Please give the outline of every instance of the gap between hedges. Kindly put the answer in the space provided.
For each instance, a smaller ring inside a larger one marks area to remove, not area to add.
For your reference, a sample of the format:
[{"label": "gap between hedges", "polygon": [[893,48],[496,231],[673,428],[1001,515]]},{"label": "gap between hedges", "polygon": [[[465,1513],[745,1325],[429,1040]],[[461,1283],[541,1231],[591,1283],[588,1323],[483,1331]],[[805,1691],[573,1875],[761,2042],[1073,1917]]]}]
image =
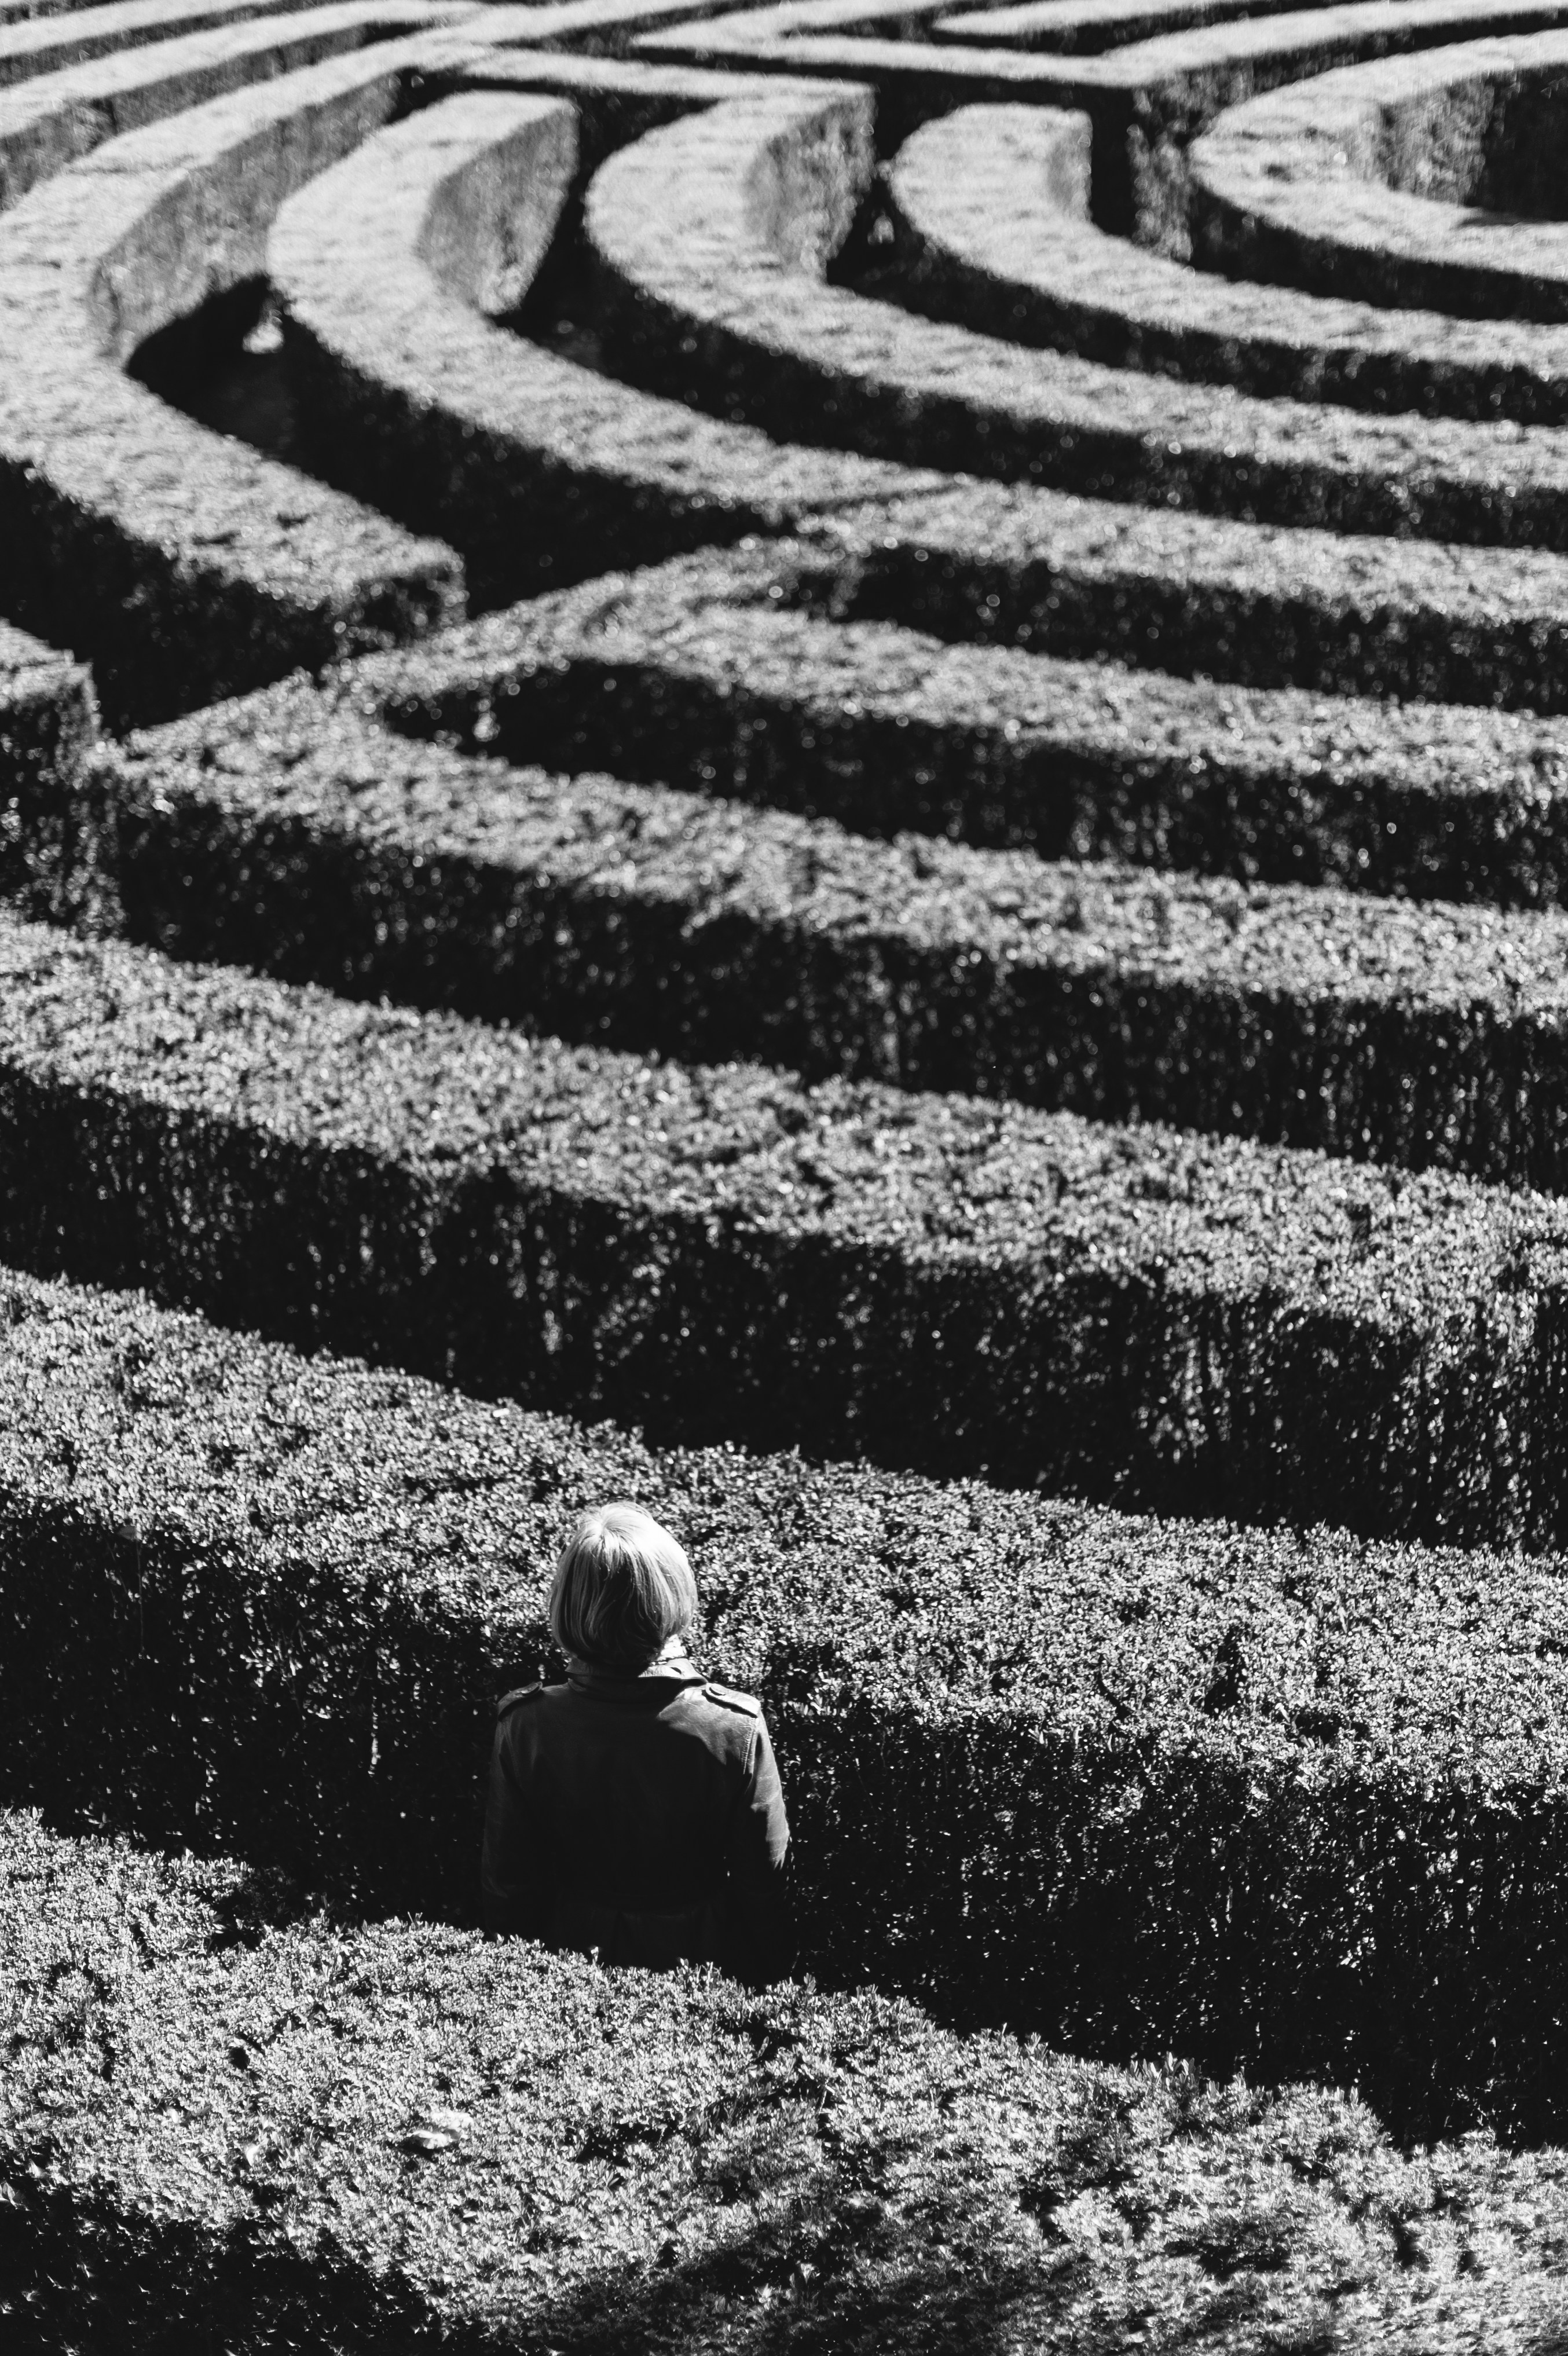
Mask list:
[{"label": "gap between hedges", "polygon": [[635,576],[609,575],[354,670],[355,691],[391,726],[523,765],[608,770],[627,780],[724,792],[885,837],[907,830],[1078,859],[1111,857],[1166,868],[1509,906],[1554,906],[1568,890],[1568,728],[1525,714],[1239,689],[964,640],[993,617],[1004,632],[1058,594],[1047,550],[1055,516],[999,493],[992,505],[969,492],[843,519],[816,541],[705,552]]},{"label": "gap between hedges", "polygon": [[279,976],[688,1061],[755,1056],[800,1070],[1067,1108],[1102,1119],[1147,1119],[1561,1191],[1568,1183],[1559,1105],[1568,1073],[1568,917],[1465,910],[1299,889],[1267,890],[990,853],[907,837],[888,845],[736,801],[484,762],[389,733],[354,708],[351,672],[324,693],[299,686],[196,715],[102,758],[78,792],[38,797],[36,856],[23,835],[12,866],[44,914],[101,894],[128,935],[182,958],[218,958]]},{"label": "gap between hedges", "polygon": [[1560,551],[1568,548],[1568,459],[1552,434],[1523,443],[1516,427],[1445,418],[1382,417],[1324,404],[1206,391],[980,336],[824,281],[871,182],[874,156],[870,92],[737,100],[654,131],[611,158],[596,177],[584,211],[605,354],[616,370],[658,393],[800,443],[823,444],[878,459],[1087,492],[1112,500],[1190,509],[1265,524]]},{"label": "gap between hedges", "polygon": [[0,2317],[16,2356],[52,2356],[67,2336],[131,2333],[138,2343],[386,2349],[635,2351],[654,2342],[755,2356],[786,2348],[846,2351],[1056,2342],[1110,2356],[1155,2318],[1226,2356],[1332,2324],[1520,2356],[1562,2316],[1568,2193],[1562,2154],[1510,2158],[1481,2140],[1402,2158],[1357,2102],[1294,2088],[1276,2098],[1206,2085],[1178,2067],[1113,2073],[997,2037],[956,2040],[905,2006],[787,1987],[757,1997],[691,1973],[658,1979],[407,1923],[339,1935],[305,1924],[225,1946],[236,1878],[52,1840],[17,1820],[0,1820],[0,1958],[12,2002],[12,2056],[0,2093]]},{"label": "gap between hedges", "polygon": [[1155,1128],[1098,1128],[1071,1115],[832,1081],[814,1087],[752,1066],[683,1068],[338,999],[6,920],[0,923],[0,1249],[38,1270],[150,1286],[160,1297],[295,1341],[357,1350],[486,1390],[649,1423],[660,1438],[726,1437],[1087,1492],[1144,1507],[1266,1519],[1326,1515],[1369,1532],[1550,1547],[1562,1538],[1564,1212],[1552,1200]]},{"label": "gap between hedges", "polygon": [[137,346],[198,304],[257,276],[271,219],[288,190],[367,135],[403,102],[407,75],[431,49],[431,37],[379,38],[399,26],[456,18],[451,0],[391,0],[347,30],[361,50],[242,89],[102,145],[0,218],[0,340],[21,356],[0,389],[0,537],[15,557],[7,604],[18,623],[89,658],[110,721],[151,718],[371,646],[389,646],[462,613],[461,569],[449,548],[413,540],[384,519],[229,438],[198,429],[125,375]]},{"label": "gap between hedges", "polygon": [[1357,2081],[1402,2132],[1436,2133],[1487,2117],[1519,2134],[1561,2134],[1567,2030],[1555,1962],[1568,1865],[1568,1606],[1559,1564],[1363,1545],[1344,1536],[1144,1521],[993,1490],[726,1451],[655,1454],[631,1436],[474,1401],[349,1362],[301,1358],[123,1295],[87,1293],[8,1273],[0,1296],[0,1538],[8,1638],[0,1675],[3,1789],[67,1822],[242,1852],[341,1909],[474,1917],[482,1783],[496,1692],[554,1659],[542,1620],[549,1564],[573,1515],[592,1500],[628,1494],[672,1524],[693,1557],[704,1601],[703,1658],[765,1697],[784,1766],[796,1841],[802,1963],[839,1985],[866,1978],[918,1996],[950,2021],[1023,2023],[1093,2053],[1181,2051],[1218,2071]]}]

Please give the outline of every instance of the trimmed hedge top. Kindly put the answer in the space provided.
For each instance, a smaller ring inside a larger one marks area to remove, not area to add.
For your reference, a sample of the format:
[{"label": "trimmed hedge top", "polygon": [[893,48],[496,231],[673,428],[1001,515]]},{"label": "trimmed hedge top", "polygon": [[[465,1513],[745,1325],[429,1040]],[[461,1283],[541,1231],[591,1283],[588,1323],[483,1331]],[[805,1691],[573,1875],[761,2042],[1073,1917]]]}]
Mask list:
[{"label": "trimmed hedge top", "polygon": [[349,2351],[461,2332],[475,2348],[682,2346],[745,2351],[807,2346],[950,2348],[995,2332],[1105,2356],[1154,2319],[1222,2351],[1318,2322],[1419,2335],[1423,2348],[1515,2351],[1562,2314],[1568,2193],[1561,2155],[1509,2158],[1481,2140],[1403,2160],[1360,2106],[1344,2096],[1211,2088],[1179,2068],[1112,2072],[993,2036],[956,2040],[905,2005],[785,1987],[757,1997],[695,1975],[607,1974],[527,1945],[396,1923],[339,1935],[308,1923],[225,1948],[200,1876],[98,1845],[64,1845],[14,1817],[0,1831],[0,1940],[12,2022],[0,2135],[7,2335],[28,2351],[94,2325],[254,2348],[300,2331]]},{"label": "trimmed hedge top", "polygon": [[[1120,699],[1119,658],[1148,676],[1151,698],[1219,692],[1230,709],[1230,684],[1308,688],[1310,700],[1249,698],[1248,733],[1264,743],[1298,721],[1333,727],[1337,739],[1405,745],[1477,724],[1450,710],[1438,716],[1422,705],[1521,703],[1551,714],[1561,699],[1560,626],[1548,615],[1564,577],[1564,558],[1538,551],[1445,548],[1439,561],[1429,542],[1229,522],[1009,486],[960,485],[809,526],[812,538],[840,543],[854,588],[839,607],[849,617],[902,620],[945,636],[1095,659],[1107,695]],[[1381,698],[1409,699],[1391,712]],[[1191,688],[1173,674],[1197,673]]]},{"label": "trimmed hedge top", "polygon": [[[1482,318],[1568,321],[1568,241],[1559,221],[1518,220],[1510,198],[1535,210],[1529,188],[1513,188],[1501,164],[1510,147],[1551,139],[1563,110],[1568,35],[1551,33],[1530,39],[1480,41],[1416,59],[1382,59],[1236,108],[1192,152],[1195,247],[1214,263],[1377,304],[1407,304]],[[1489,200],[1506,212],[1476,209]]]},{"label": "trimmed hedge top", "polygon": [[283,0],[279,8],[270,0],[110,0],[110,5],[41,11],[15,22],[0,18],[0,87],[81,64],[104,54],[215,27],[229,27],[266,13],[284,14],[299,0]]},{"label": "trimmed hedge top", "polygon": [[927,1263],[978,1261],[1046,1282],[1089,1255],[1102,1274],[1159,1269],[1162,1290],[1266,1294],[1411,1335],[1490,1299],[1496,1289],[1554,1291],[1568,1271],[1568,1212],[1546,1197],[1491,1190],[1438,1173],[1406,1174],[1156,1128],[1101,1129],[1069,1116],[836,1082],[808,1088],[784,1074],[740,1066],[691,1069],[496,1032],[443,1016],[352,1005],[313,989],[287,989],[228,969],[175,966],[149,952],[0,918],[0,1059],[38,1087],[112,1095],[328,1152],[343,1150],[403,1169],[441,1191],[489,1173],[636,1210],[757,1226],[780,1237],[840,1235],[864,1250],[894,1249]]},{"label": "trimmed hedge top", "polygon": [[74,164],[99,144],[272,72],[299,70],[363,42],[371,30],[392,23],[381,0],[334,0],[334,5],[299,5],[283,11],[250,9],[217,27],[121,48],[0,90],[0,211],[13,206],[38,182]]},{"label": "trimmed hedge top", "polygon": [[[1116,1119],[1139,1115],[1557,1189],[1568,1183],[1559,1107],[1568,1071],[1568,918],[1108,870],[905,837],[890,844],[857,840],[832,823],[606,778],[515,769],[391,734],[327,696],[296,687],[181,722],[101,764],[80,798],[80,837],[113,835],[101,882],[134,936],[187,958],[218,956],[281,975],[681,1057],[759,1056],[803,1070],[1004,1095]],[[36,873],[60,905],[70,900],[47,832]]]},{"label": "trimmed hedge top", "polygon": [[729,0],[521,0],[521,5],[508,5],[508,0],[487,0],[484,15],[485,37],[498,44],[536,43],[543,48],[573,48],[593,58],[620,59],[638,34],[673,19],[682,21],[725,13]]},{"label": "trimmed hedge top", "polygon": [[[58,1683],[120,1648],[109,1561],[129,1548],[157,1566],[200,1565],[214,1604],[220,1581],[254,1595],[256,1616],[190,1623],[193,1639],[236,1649],[220,1674],[259,1685],[285,1669],[301,1719],[335,1714],[355,1622],[417,1621],[479,1644],[443,1711],[468,1712],[553,1653],[543,1617],[551,1565],[575,1516],[605,1494],[629,1494],[676,1527],[697,1569],[708,1647],[732,1681],[761,1688],[783,1717],[844,1709],[857,1695],[940,1717],[1019,1712],[1084,1737],[1125,1736],[1153,1749],[1245,1751],[1254,1775],[1283,1768],[1317,1786],[1396,1772],[1472,1792],[1568,1794],[1568,1589],[1556,1560],[1368,1544],[1336,1531],[1239,1530],[1219,1523],[1144,1518],[986,1486],[725,1450],[654,1451],[627,1432],[464,1398],[417,1378],[234,1334],[134,1295],[70,1287],[8,1270],[0,1279],[0,1496],[11,1549],[31,1548],[52,1521],[76,1531],[74,1580],[102,1590],[93,1608],[39,1590],[17,1619],[18,1647],[63,1610],[81,1633],[46,1673]],[[318,1589],[319,1647],[272,1646],[303,1603],[287,1593],[306,1567]],[[16,1720],[72,1706],[10,1691]],[[447,1771],[467,1776],[466,1740]]]},{"label": "trimmed hedge top", "polygon": [[[1182,572],[1182,518],[1154,519],[1044,494],[968,487],[947,498],[850,515],[808,543],[694,556],[630,578],[619,573],[355,669],[350,693],[401,727],[559,768],[613,768],[621,776],[733,792],[890,836],[906,828],[1067,854],[1507,905],[1553,905],[1568,894],[1568,729],[1530,714],[1243,689],[1101,663],[938,640],[978,630],[1058,635],[1076,584],[1058,568],[1082,535],[1086,602],[1071,626],[1090,626],[1096,533],[1110,536],[1110,558],[1145,524],[1176,584]],[[1273,613],[1288,630],[1285,564],[1308,553],[1285,534],[1273,543],[1282,594]],[[1453,653],[1466,643],[1458,615],[1433,616]],[[1272,599],[1235,616],[1263,636]]]},{"label": "trimmed hedge top", "polygon": [[1236,385],[1251,393],[1552,425],[1568,423],[1568,332],[1541,325],[1456,319],[1436,312],[1398,310],[1195,272],[1097,228],[1049,175],[1063,137],[1058,124],[1086,120],[1017,106],[964,108],[925,126],[902,148],[890,172],[888,197],[908,256],[899,290],[923,312],[1029,344],[1053,345],[1100,362]]},{"label": "trimmed hedge top", "polygon": [[[17,618],[91,657],[107,710],[144,717],[368,646],[393,643],[462,611],[461,575],[449,549],[416,541],[349,499],[183,418],[123,373],[138,343],[217,289],[256,276],[271,215],[286,191],[388,115],[425,47],[416,37],[275,78],[111,142],[51,180],[0,221],[0,345],[24,357],[0,392],[0,533],[16,554]],[[380,25],[451,19],[451,6],[386,0]]]},{"label": "trimmed hedge top", "polygon": [[1560,1933],[1568,1817],[1568,1636],[1559,1565],[1361,1546],[1346,1537],[1143,1521],[988,1489],[721,1451],[654,1454],[623,1433],[478,1404],[420,1383],[225,1334],[124,1296],[84,1294],[10,1276],[0,1306],[0,1537],[8,1633],[0,1682],[5,1786],[71,1820],[240,1849],[347,1902],[473,1917],[479,1792],[496,1694],[553,1658],[542,1615],[548,1566],[575,1512],[607,1494],[630,1494],[670,1522],[691,1550],[703,1588],[704,1660],[767,1699],[796,1822],[806,1961],[829,1975],[918,1992],[950,2019],[1036,2023],[1090,2051],[1183,2050],[1222,2067],[1356,2078],[1412,2133],[1482,2117],[1535,2135],[1562,2132]]},{"label": "trimmed hedge top", "polygon": [[19,712],[47,703],[62,711],[70,704],[85,711],[91,693],[86,670],[71,658],[0,618],[0,728],[16,725]]},{"label": "trimmed hedge top", "polygon": [[[729,103],[654,132],[612,158],[595,177],[585,213],[586,233],[604,276],[606,346],[618,367],[700,407],[719,407],[779,435],[834,443],[902,463],[1069,487],[1118,498],[1177,503],[1263,521],[1561,550],[1568,545],[1568,451],[1542,434],[1524,442],[1511,423],[1377,416],[1292,400],[1256,402],[1230,391],[1195,391],[1064,355],[1031,353],[826,283],[812,273],[837,246],[866,169],[865,104],[853,144],[841,128],[851,101],[782,97]],[[815,187],[815,199],[837,234],[804,265],[770,249],[758,209],[763,185],[789,175]]]},{"label": "trimmed hedge top", "polygon": [[[930,28],[934,37],[1038,49],[1059,54],[1091,54],[1165,33],[1188,31],[1216,21],[1230,21],[1236,14],[1237,0],[1010,0],[1010,5],[971,6],[956,14],[937,17]],[[1294,10],[1297,0],[1249,0],[1248,16],[1268,16]]]},{"label": "trimmed hedge top", "polygon": [[[1567,104],[1568,36],[1559,32],[1468,43],[1414,59],[1389,59],[1317,77],[1300,88],[1259,98],[1222,117],[1191,153],[1196,247],[1206,258],[1262,275],[1280,275],[1326,294],[1476,316],[1568,322],[1568,234],[1558,220],[1518,218],[1509,200],[1519,195],[1529,210],[1528,163],[1504,167],[1510,147],[1551,139]],[[1509,207],[1502,214],[1477,210],[1488,203]]]}]

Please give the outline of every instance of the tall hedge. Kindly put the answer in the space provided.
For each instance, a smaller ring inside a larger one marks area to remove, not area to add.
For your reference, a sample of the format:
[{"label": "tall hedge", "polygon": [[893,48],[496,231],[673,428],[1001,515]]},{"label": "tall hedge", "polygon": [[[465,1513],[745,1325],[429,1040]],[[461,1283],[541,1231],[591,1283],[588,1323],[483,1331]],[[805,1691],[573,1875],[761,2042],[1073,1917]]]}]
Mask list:
[{"label": "tall hedge", "polygon": [[170,119],[144,121],[0,215],[0,345],[8,354],[0,430],[0,545],[5,550],[7,609],[22,626],[91,659],[103,709],[113,724],[156,718],[365,648],[392,646],[460,616],[467,605],[460,563],[449,547],[414,538],[338,492],[178,413],[126,374],[138,348],[195,306],[257,277],[269,222],[290,187],[388,118],[428,43],[393,31],[443,20],[407,0],[383,0],[355,28],[360,49],[242,86]]},{"label": "tall hedge", "polygon": [[220,957],[284,977],[690,1060],[750,1055],[802,1071],[1012,1098],[1110,1119],[1147,1119],[1558,1190],[1568,1179],[1568,1147],[1559,1112],[1568,1071],[1568,922],[1559,914],[1507,914],[1034,860],[907,836],[890,845],[733,799],[506,766],[392,734],[304,687],[202,712],[105,758],[80,797],[80,838],[107,837],[106,878],[130,934],[182,958]]},{"label": "tall hedge", "polygon": [[1561,1372],[1568,1215],[1552,1199],[1155,1128],[1100,1128],[1069,1115],[835,1081],[813,1087],[760,1066],[681,1067],[328,996],[0,919],[0,1249],[35,1269],[123,1284],[295,1341],[352,1349],[479,1389],[638,1421],[662,1439],[725,1437],[1070,1489],[1165,1510],[1339,1521],[1371,1532],[1552,1546],[1563,1526]]},{"label": "tall hedge", "polygon": [[89,672],[70,657],[0,620],[0,892],[32,896],[39,876],[46,904],[60,898],[60,883],[73,872],[79,859],[77,788],[84,762],[98,733],[97,707]]},{"label": "tall hedge", "polygon": [[[907,829],[1060,857],[1110,856],[1164,868],[1504,905],[1558,905],[1568,889],[1568,728],[1533,713],[1240,687],[1019,648],[1039,620],[1048,638],[1064,595],[1056,567],[1064,541],[1094,536],[1094,505],[974,485],[950,496],[845,517],[818,541],[686,558],[637,575],[616,574],[353,669],[354,691],[395,724],[513,759],[737,795],[889,836]],[[1202,553],[1176,530],[1191,519],[1135,517],[1148,564],[1177,581]],[[1321,534],[1308,552],[1283,535],[1269,559],[1279,589],[1293,563],[1331,580],[1344,546]],[[1328,603],[1323,637],[1358,632],[1359,610]],[[1436,617],[1457,647],[1472,623],[1460,603]],[[1208,552],[1210,579],[1233,563],[1223,548]]]},{"label": "tall hedge", "polygon": [[[661,394],[752,425],[784,442],[805,440],[914,467],[1082,491],[1114,504],[1174,505],[1262,524],[1568,551],[1568,473],[1551,434],[1522,442],[1515,426],[1440,417],[1389,417],[1298,400],[1253,400],[987,337],[906,310],[875,289],[830,284],[821,276],[869,178],[866,123],[853,145],[825,121],[850,102],[825,87],[813,98],[781,92],[769,103],[746,98],[656,129],[610,159],[595,178],[585,209],[606,358],[616,371]],[[789,212],[815,220],[799,247],[768,241],[787,224],[783,189],[800,192]],[[754,201],[767,186],[767,215]]]},{"label": "tall hedge", "polygon": [[122,1297],[8,1278],[0,1365],[0,1787],[69,1821],[242,1852],[338,1905],[474,1918],[479,1804],[496,1693],[554,1664],[542,1613],[549,1563],[575,1512],[626,1494],[669,1519],[690,1548],[703,1590],[704,1665],[763,1695],[776,1730],[796,1834],[803,1962],[825,1978],[902,1988],[959,2023],[1005,2019],[1101,2055],[1179,2050],[1217,2069],[1358,2081],[1402,2127],[1432,2132],[1480,2119],[1561,2134],[1568,2040],[1558,1964],[1568,1877],[1568,1592],[1556,1562],[1371,1547],[1333,1533],[1240,1533],[1218,1524],[1151,1522],[984,1488],[725,1451],[656,1453],[610,1426],[585,1429],[322,1356],[309,1360]]},{"label": "tall hedge", "polygon": [[[1029,345],[1048,344],[1111,366],[1138,368],[1272,397],[1318,399],[1380,411],[1404,410],[1554,426],[1568,421],[1568,336],[1533,321],[1466,321],[1437,313],[1372,307],[1248,277],[1220,277],[1109,234],[1083,216],[1073,184],[1062,177],[1064,119],[1055,109],[972,106],[927,124],[901,152],[888,174],[888,202],[901,246],[900,294],[924,312]],[[1551,149],[1541,140],[1520,143],[1525,155],[1544,158]],[[978,32],[972,14],[956,23]],[[1060,0],[1042,0],[1047,16]]]},{"label": "tall hedge", "polygon": [[1522,2356],[1563,2324],[1568,2171],[1562,2153],[1509,2158],[1480,2139],[1403,2158],[1354,2099],[1207,2085],[1178,2065],[1116,2073],[996,2036],[956,2040],[903,2004],[785,1986],[756,1998],[714,1977],[607,1972],[529,1946],[399,1922],[336,1933],[319,1922],[235,1938],[235,1880],[48,1836],[0,1818],[0,1967],[10,2046],[0,2094],[0,2328],[16,2356],[56,2356],[63,2345],[221,2349],[240,2356],[293,2349],[625,2351],[667,2347],[773,2356],[779,2351],[1069,2346],[1086,2356],[1193,2340],[1221,2356],[1338,2340]]}]

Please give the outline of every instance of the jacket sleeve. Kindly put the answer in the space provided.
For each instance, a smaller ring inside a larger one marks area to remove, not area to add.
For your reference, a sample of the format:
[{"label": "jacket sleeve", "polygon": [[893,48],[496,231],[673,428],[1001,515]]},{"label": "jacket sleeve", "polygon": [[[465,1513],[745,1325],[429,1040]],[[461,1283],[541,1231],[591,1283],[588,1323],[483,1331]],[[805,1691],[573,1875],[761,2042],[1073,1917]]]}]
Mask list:
[{"label": "jacket sleeve", "polygon": [[503,1710],[497,1726],[489,1783],[481,1857],[482,1920],[489,1933],[542,1937],[551,1909],[551,1896],[540,1846],[531,1815],[524,1764],[519,1758],[515,1711]]},{"label": "jacket sleeve", "polygon": [[729,1893],[739,1948],[736,1965],[740,1976],[758,1985],[787,1976],[793,1962],[793,1932],[789,1865],[789,1833],[779,1777],[766,1721],[759,1717],[732,1812],[728,1845]]}]

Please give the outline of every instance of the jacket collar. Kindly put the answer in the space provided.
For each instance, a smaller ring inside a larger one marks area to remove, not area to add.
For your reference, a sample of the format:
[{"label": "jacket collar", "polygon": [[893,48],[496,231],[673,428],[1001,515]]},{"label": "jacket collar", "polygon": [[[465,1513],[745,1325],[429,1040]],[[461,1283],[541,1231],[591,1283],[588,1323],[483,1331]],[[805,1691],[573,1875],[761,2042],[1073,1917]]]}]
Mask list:
[{"label": "jacket collar", "polygon": [[638,1672],[611,1671],[588,1663],[572,1655],[567,1659],[568,1680],[574,1689],[603,1697],[645,1701],[656,1696],[662,1699],[682,1687],[704,1683],[703,1672],[692,1662],[682,1640],[672,1637],[649,1665]]}]

